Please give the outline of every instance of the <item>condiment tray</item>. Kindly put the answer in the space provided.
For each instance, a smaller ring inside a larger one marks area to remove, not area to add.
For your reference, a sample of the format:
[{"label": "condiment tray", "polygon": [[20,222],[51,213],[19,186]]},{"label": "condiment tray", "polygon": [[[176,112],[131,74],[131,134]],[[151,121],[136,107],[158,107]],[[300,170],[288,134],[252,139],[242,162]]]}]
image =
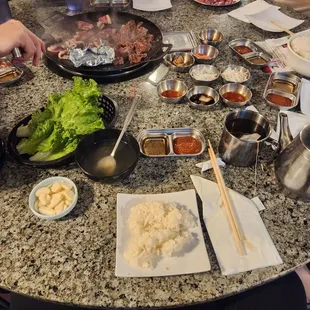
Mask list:
[{"label": "condiment tray", "polygon": [[[252,41],[248,39],[238,39],[234,40],[229,43],[229,47],[240,57],[248,64],[253,67],[260,68],[267,66],[268,62],[274,57],[268,53]],[[243,46],[247,47],[253,51],[251,52],[245,53],[241,53],[236,50],[236,46],[237,48],[239,46]],[[261,64],[254,63],[250,60],[254,58],[261,58],[266,61],[265,63]]]},{"label": "condiment tray", "polygon": [[[179,157],[190,156],[197,156],[203,153],[206,147],[205,139],[203,135],[199,130],[192,128],[173,128],[169,129],[149,129],[141,131],[138,136],[137,139],[140,146],[140,152],[144,155],[148,157],[171,157],[175,156]],[[201,145],[201,148],[199,152],[192,154],[177,154],[174,149],[174,140],[180,137],[191,137],[199,141]]]},{"label": "condiment tray", "polygon": [[[297,76],[291,73],[283,72],[276,72],[271,74],[269,78],[264,92],[263,97],[269,106],[279,109],[283,110],[287,110],[296,107],[299,101],[300,93],[302,84],[301,79]],[[267,99],[268,94],[273,94],[282,96],[291,100],[293,105],[287,106],[283,106],[279,104],[276,104]]]}]

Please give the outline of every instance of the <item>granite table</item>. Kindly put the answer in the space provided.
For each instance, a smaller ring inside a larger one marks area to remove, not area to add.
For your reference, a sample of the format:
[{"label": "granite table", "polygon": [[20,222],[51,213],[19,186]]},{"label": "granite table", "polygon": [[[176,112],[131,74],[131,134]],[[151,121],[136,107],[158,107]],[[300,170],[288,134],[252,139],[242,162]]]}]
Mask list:
[{"label": "granite table", "polygon": [[[140,159],[137,167],[130,177],[123,182],[112,185],[95,183],[86,178],[76,166],[58,169],[42,170],[19,165],[8,155],[0,178],[0,287],[37,298],[77,305],[105,307],[166,307],[206,302],[243,291],[284,275],[310,260],[309,232],[310,228],[309,204],[289,199],[282,194],[274,177],[273,165],[264,163],[258,167],[257,194],[266,207],[261,216],[284,262],[281,266],[261,269],[232,276],[222,276],[206,231],[204,233],[207,248],[213,269],[207,273],[157,278],[116,278],[114,274],[115,266],[116,231],[116,193],[165,193],[193,188],[189,174],[201,174],[194,164],[208,159],[207,151],[200,158]],[[173,10],[155,13],[133,12],[154,21],[163,31],[175,31],[192,30],[196,32],[207,27],[219,28],[226,38],[220,47],[220,55],[214,64],[220,67],[229,64],[238,64],[242,62],[230,51],[227,44],[231,39],[245,37],[255,41],[284,35],[264,32],[259,29],[226,16],[230,8],[215,9],[204,7],[189,0],[173,0]],[[42,62],[37,68],[27,63],[26,74],[20,83],[14,86],[0,89],[0,135],[5,139],[13,126],[21,119],[45,104],[49,93],[64,91],[72,86],[72,81],[60,77],[49,71]],[[190,109],[186,103],[171,105],[161,102],[152,88],[144,97],[128,131],[135,135],[144,128],[196,127],[217,146],[223,126],[223,119],[230,109],[222,106],[212,111],[204,112]],[[71,214],[62,220],[54,221],[41,221],[28,210],[28,196],[33,186],[42,179],[56,175],[66,176],[76,182],[80,196],[78,204]],[[254,168],[238,168],[229,166],[224,169],[224,176],[227,186],[250,198],[255,196]],[[121,111],[115,127],[122,125],[130,103],[130,86],[145,79],[146,75],[134,80],[102,86],[104,93],[117,101]],[[268,78],[261,70],[252,70],[250,86],[253,92],[252,104],[275,126],[277,112],[263,102],[262,93]],[[11,4],[14,16],[35,31],[39,21],[49,9],[35,8],[30,0],[12,0]],[[169,73],[169,77],[178,77],[191,84],[188,74]],[[308,20],[294,31],[299,31],[310,27]],[[206,172],[203,177],[214,180],[213,172]],[[289,15],[299,17],[296,13],[283,8]],[[219,89],[220,84],[215,84],[215,88]]]}]

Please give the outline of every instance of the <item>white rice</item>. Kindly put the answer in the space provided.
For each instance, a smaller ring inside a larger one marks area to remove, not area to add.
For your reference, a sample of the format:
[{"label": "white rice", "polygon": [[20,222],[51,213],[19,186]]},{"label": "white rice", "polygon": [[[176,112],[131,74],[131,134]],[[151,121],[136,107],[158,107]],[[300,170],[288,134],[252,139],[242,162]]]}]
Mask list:
[{"label": "white rice", "polygon": [[292,49],[299,55],[307,60],[310,60],[310,36],[301,36],[292,40],[291,45]]},{"label": "white rice", "polygon": [[180,208],[175,203],[151,202],[139,204],[131,208],[130,214],[128,220],[128,228],[130,233],[130,237],[127,250],[124,254],[125,259],[132,265],[144,268],[150,268],[154,267],[154,260],[163,257],[169,257],[182,250],[185,244],[191,241],[192,237],[189,229],[197,226],[194,218],[191,213],[187,210]]}]

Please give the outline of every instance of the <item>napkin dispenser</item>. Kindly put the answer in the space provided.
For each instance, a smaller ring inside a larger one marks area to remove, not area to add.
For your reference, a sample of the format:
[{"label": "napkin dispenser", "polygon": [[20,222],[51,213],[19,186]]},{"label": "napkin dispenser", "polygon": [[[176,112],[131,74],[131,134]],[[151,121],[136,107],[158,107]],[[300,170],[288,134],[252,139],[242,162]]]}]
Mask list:
[{"label": "napkin dispenser", "polygon": [[[0,0],[0,24],[4,23],[9,20],[12,19],[12,14],[7,0]],[[14,58],[18,58],[22,57],[21,50],[20,52],[19,48],[14,48],[12,52],[12,54]]]}]

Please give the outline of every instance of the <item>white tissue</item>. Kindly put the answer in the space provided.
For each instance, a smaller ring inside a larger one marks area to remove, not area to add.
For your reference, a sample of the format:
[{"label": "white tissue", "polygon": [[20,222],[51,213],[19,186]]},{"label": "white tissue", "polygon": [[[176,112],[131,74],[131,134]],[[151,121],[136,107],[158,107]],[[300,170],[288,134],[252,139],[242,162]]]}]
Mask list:
[{"label": "white tissue", "polygon": [[246,239],[246,255],[242,256],[238,254],[234,238],[230,228],[225,209],[220,206],[220,193],[217,184],[213,182],[197,176],[191,176],[192,181],[203,203],[203,217],[214,249],[223,275],[229,275],[256,269],[271,266],[282,264],[282,260],[270,237],[268,232],[261,218],[256,206],[252,200],[245,197],[236,192],[229,190],[229,195],[236,212],[238,220]]},{"label": "white tissue", "polygon": [[[208,170],[212,168],[212,165],[210,160],[208,161],[196,164],[196,167],[201,168],[201,173],[203,173],[203,172]],[[222,160],[221,158],[217,158],[217,162],[220,167],[225,167],[226,165]]]}]

